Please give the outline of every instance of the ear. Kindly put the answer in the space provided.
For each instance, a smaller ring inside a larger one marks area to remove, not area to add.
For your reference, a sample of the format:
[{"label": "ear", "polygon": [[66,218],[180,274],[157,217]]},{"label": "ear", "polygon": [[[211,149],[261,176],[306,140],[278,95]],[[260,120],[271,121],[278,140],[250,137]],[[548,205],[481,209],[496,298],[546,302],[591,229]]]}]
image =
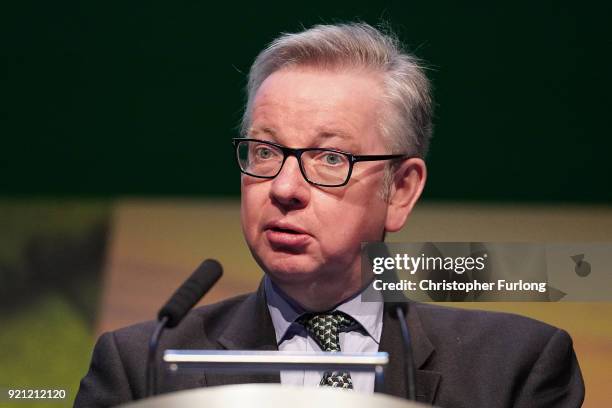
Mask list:
[{"label": "ear", "polygon": [[394,173],[392,185],[390,187],[388,202],[388,208],[385,225],[386,232],[396,232],[402,228],[421,194],[425,184],[427,173],[425,162],[419,158],[411,158],[406,160],[398,167]]}]

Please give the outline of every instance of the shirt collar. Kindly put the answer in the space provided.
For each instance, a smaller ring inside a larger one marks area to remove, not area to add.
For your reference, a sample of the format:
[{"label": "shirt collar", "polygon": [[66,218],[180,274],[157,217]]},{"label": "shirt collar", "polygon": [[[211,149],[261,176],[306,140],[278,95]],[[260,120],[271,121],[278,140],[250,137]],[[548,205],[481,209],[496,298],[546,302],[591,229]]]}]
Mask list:
[{"label": "shirt collar", "polygon": [[[266,275],[264,279],[264,287],[266,298],[276,335],[277,344],[281,344],[294,330],[301,330],[301,325],[295,322],[300,316],[308,311],[303,308],[284,293],[272,282],[270,278]],[[377,301],[362,301],[362,294],[359,293],[339,305],[333,309],[347,314],[357,321],[364,329],[369,336],[378,344],[382,333],[383,307],[382,297]]]}]

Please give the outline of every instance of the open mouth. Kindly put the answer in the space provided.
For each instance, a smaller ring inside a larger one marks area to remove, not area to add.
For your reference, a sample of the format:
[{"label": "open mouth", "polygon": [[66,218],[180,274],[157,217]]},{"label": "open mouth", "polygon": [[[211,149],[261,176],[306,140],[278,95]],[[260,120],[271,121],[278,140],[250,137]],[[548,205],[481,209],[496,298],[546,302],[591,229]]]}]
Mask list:
[{"label": "open mouth", "polygon": [[278,232],[292,234],[303,234],[300,232],[295,230],[284,228],[279,228],[276,227],[269,229],[276,232]]}]

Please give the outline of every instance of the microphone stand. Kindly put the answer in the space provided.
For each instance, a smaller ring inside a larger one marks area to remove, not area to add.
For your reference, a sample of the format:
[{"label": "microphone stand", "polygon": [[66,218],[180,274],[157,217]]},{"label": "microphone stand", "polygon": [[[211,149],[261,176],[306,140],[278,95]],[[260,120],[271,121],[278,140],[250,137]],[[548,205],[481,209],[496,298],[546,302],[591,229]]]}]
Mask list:
[{"label": "microphone stand", "polygon": [[158,368],[156,360],[157,349],[161,335],[167,324],[169,319],[168,316],[163,316],[157,324],[153,333],[149,340],[146,370],[146,397],[148,398],[157,394],[157,383],[156,381]]},{"label": "microphone stand", "polygon": [[[403,293],[392,299],[390,295],[387,293],[383,295],[383,301],[390,303],[391,315],[398,318],[402,338],[402,342],[404,354],[404,366],[406,385],[406,398],[412,401],[416,401],[416,372],[413,354],[412,342],[406,321],[406,315],[408,312],[409,300]],[[390,257],[390,253],[388,248],[384,242],[381,246],[371,247],[367,255],[371,261],[375,256]],[[387,282],[399,282],[396,270],[393,269],[386,272],[380,277]]]},{"label": "microphone stand", "polygon": [[411,337],[407,326],[404,309],[408,307],[407,303],[402,304],[396,304],[395,309],[399,322],[402,335],[402,339],[404,351],[404,370],[406,374],[406,398],[409,400],[416,401],[416,372],[414,362]]}]

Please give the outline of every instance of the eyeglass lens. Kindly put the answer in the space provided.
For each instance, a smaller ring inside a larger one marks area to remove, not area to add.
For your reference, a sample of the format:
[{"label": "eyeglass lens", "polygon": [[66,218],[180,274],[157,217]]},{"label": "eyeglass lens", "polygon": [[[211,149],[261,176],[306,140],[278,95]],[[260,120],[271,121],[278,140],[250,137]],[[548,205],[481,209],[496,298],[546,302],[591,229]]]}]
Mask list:
[{"label": "eyeglass lens", "polygon": [[[344,183],[350,171],[350,161],[346,155],[325,149],[314,149],[304,151],[301,156],[301,163],[303,171],[310,182],[326,185],[336,185]],[[265,177],[274,177],[279,173],[283,164],[284,154],[282,150],[276,146],[258,141],[241,141],[238,145],[238,161],[243,171],[254,176]]]}]

